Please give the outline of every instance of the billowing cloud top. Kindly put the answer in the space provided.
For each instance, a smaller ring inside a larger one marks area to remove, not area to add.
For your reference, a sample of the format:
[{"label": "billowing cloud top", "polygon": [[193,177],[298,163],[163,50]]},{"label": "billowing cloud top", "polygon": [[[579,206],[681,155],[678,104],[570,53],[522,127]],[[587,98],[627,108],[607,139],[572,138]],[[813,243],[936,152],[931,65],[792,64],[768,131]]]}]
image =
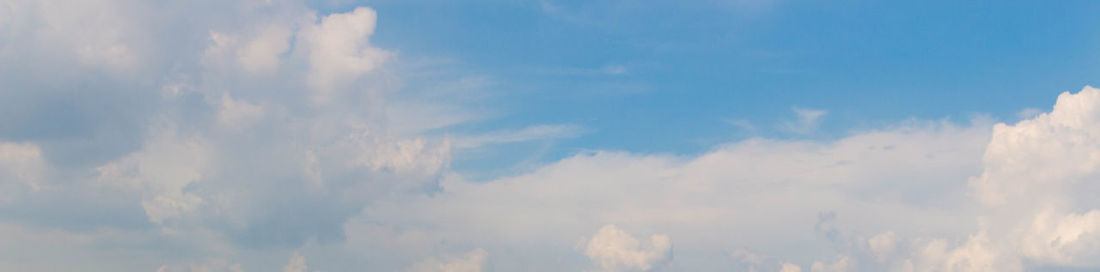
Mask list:
[{"label": "billowing cloud top", "polygon": [[[323,14],[295,1],[180,2],[0,0],[0,271],[715,271],[1012,271],[1062,269],[1100,269],[1100,153],[1100,90],[1089,87],[1060,95],[1053,109],[1010,125],[976,119],[967,124],[915,120],[830,140],[785,140],[756,138],[717,145],[701,155],[682,156],[595,150],[581,152],[516,175],[475,182],[450,169],[453,151],[538,139],[576,137],[586,129],[571,124],[541,124],[452,138],[432,131],[468,120],[450,109],[462,106],[430,95],[402,96],[402,75],[391,67],[402,61],[395,49],[377,48],[371,41],[381,15],[364,6]],[[794,107],[799,119],[775,126],[801,136],[816,131],[827,111]],[[197,11],[209,16],[200,20],[190,14]]]}]

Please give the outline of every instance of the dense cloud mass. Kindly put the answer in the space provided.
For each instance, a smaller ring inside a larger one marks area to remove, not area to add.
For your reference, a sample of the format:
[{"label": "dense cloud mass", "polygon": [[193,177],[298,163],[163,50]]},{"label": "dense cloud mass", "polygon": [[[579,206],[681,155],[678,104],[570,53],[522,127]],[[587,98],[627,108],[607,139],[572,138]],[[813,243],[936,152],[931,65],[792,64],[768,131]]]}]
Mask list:
[{"label": "dense cloud mass", "polygon": [[[572,125],[533,124],[529,127],[454,138],[430,131],[464,122],[445,99],[402,95],[402,75],[391,68],[402,60],[394,48],[378,48],[370,42],[382,16],[368,7],[351,7],[326,14],[295,1],[185,1],[161,3],[119,0],[67,1],[41,0],[0,0],[0,271],[710,271],[1010,271],[1100,268],[1100,151],[1100,90],[1089,87],[1059,96],[1052,110],[1009,125],[979,118],[966,122],[912,120],[827,141],[755,138],[718,145],[697,156],[683,156],[594,150],[582,152],[520,174],[477,183],[450,169],[452,151],[548,137],[575,137],[585,129]],[[776,125],[798,134],[814,130],[827,112],[796,108],[800,121]]]}]

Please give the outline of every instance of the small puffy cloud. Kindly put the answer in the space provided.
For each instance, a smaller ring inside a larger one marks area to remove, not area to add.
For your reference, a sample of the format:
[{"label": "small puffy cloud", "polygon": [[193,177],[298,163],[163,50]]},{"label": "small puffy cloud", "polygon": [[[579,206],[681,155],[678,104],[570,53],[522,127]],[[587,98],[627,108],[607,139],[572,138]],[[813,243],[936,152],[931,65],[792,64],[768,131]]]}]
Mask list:
[{"label": "small puffy cloud", "polygon": [[780,272],[801,272],[801,267],[797,265],[789,263],[784,263],[781,267],[779,271]]},{"label": "small puffy cloud", "polygon": [[598,233],[589,240],[584,250],[586,256],[602,271],[648,271],[671,259],[672,249],[669,237],[665,235],[653,235],[646,239],[640,240],[613,225],[606,225],[600,229]]},{"label": "small puffy cloud", "polygon": [[294,252],[291,256],[286,265],[282,268],[282,272],[309,272],[305,257],[298,253],[299,252]]},{"label": "small puffy cloud", "polygon": [[449,256],[442,258],[431,258],[420,262],[405,270],[408,272],[478,272],[483,271],[489,256],[488,252],[482,249],[476,249],[466,253],[462,256]]}]

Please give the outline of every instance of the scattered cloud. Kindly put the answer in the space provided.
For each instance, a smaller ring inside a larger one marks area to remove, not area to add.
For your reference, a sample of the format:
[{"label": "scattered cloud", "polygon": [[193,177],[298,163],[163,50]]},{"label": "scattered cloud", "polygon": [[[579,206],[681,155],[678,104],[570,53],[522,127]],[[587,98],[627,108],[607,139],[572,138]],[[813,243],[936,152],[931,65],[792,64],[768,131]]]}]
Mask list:
[{"label": "scattered cloud", "polygon": [[[781,140],[757,138],[720,144],[698,155],[643,154],[600,150],[579,153],[516,175],[475,182],[450,169],[453,151],[497,144],[579,137],[586,129],[571,124],[539,125],[449,137],[424,132],[470,121],[482,116],[440,96],[461,97],[469,90],[493,85],[487,76],[453,76],[446,87],[401,82],[406,76],[394,68],[401,56],[371,43],[379,17],[373,9],[358,6],[325,15],[298,1],[249,1],[212,8],[204,1],[155,4],[124,1],[0,0],[0,103],[0,242],[0,271],[345,271],[350,267],[419,271],[569,271],[726,270],[734,264],[752,271],[1008,271],[1100,268],[1100,202],[1094,194],[1100,187],[1100,91],[1091,87],[1060,95],[1051,112],[1024,110],[1016,123],[914,121],[882,129],[861,131],[833,140]],[[795,107],[795,117],[775,128],[805,136],[818,130],[828,111]],[[613,64],[577,72],[609,76],[631,74],[628,66]],[[547,0],[541,3],[547,13],[570,11]],[[748,121],[729,121],[732,125],[754,130]]]}]

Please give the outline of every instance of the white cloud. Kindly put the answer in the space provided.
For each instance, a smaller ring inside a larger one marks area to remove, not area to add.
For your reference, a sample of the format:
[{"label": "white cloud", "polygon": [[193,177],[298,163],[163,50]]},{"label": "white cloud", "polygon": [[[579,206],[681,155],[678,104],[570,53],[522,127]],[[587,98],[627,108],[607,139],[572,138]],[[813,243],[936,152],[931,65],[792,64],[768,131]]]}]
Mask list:
[{"label": "white cloud", "polygon": [[264,110],[262,106],[249,103],[245,101],[237,100],[233,99],[228,93],[224,93],[221,98],[220,110],[217,117],[219,124],[225,127],[233,129],[241,129],[247,127],[262,117]]},{"label": "white cloud", "polygon": [[981,175],[969,180],[975,197],[990,209],[985,230],[998,247],[1013,248],[1029,260],[1040,264],[1095,267],[1100,265],[1092,256],[1100,253],[1100,236],[1092,234],[1099,230],[1100,202],[1090,193],[1100,188],[1096,181],[1100,174],[1100,124],[1100,90],[1087,86],[1076,94],[1064,93],[1060,95],[1052,111],[1012,125],[997,124],[983,159],[984,169]]},{"label": "white cloud", "polygon": [[[1018,124],[910,122],[829,141],[751,139],[719,145],[699,155],[640,154],[606,151],[580,153],[518,175],[474,183],[449,170],[452,148],[472,148],[493,144],[578,136],[583,130],[573,125],[539,125],[448,139],[421,133],[473,120],[477,116],[428,92],[392,98],[402,84],[384,65],[397,61],[395,53],[371,46],[377,15],[369,8],[319,15],[306,4],[292,1],[250,2],[211,9],[206,2],[181,2],[162,5],[104,0],[74,2],[1,0],[0,11],[0,121],[0,241],[0,270],[211,271],[346,270],[350,267],[428,271],[512,271],[530,267],[569,272],[593,267],[610,271],[643,270],[711,271],[739,262],[752,270],[801,271],[805,263],[811,271],[1015,271],[1062,268],[1100,268],[1100,201],[1093,195],[1100,187],[1100,89],[1062,94],[1051,113],[1026,114]],[[791,133],[812,134],[828,112],[794,107],[797,118],[778,126]],[[449,98],[490,84],[482,77],[459,77]],[[629,72],[623,66],[612,65],[584,71],[615,75]],[[312,256],[309,268],[302,254],[285,255],[292,250]],[[549,13],[564,8],[543,1]],[[676,239],[676,258],[672,258],[672,239]]]},{"label": "white cloud", "polygon": [[886,232],[872,237],[867,241],[870,249],[876,259],[881,262],[886,261],[894,252],[897,246],[897,236],[892,232]]},{"label": "white cloud", "polygon": [[324,101],[331,98],[327,96],[335,88],[341,87],[353,79],[378,67],[391,53],[369,46],[368,37],[374,33],[377,15],[374,10],[367,8],[357,8],[351,12],[326,16],[318,24],[305,27],[299,37],[299,43],[307,47],[310,66],[309,81],[311,85],[318,93],[314,98]]},{"label": "white cloud", "polygon": [[141,204],[152,223],[162,223],[168,219],[177,218],[196,209],[202,201],[200,197],[183,189],[201,178],[208,163],[209,151],[201,138],[176,135],[176,132],[170,129],[159,131],[152,131],[156,135],[146,143],[141,151],[133,153],[119,160],[96,168],[98,175],[98,182],[111,186],[138,191],[143,195]]},{"label": "white cloud", "polygon": [[831,263],[827,263],[819,261],[814,262],[811,268],[811,272],[836,272],[853,271],[853,266],[852,261],[849,257],[845,256],[841,256]]},{"label": "white cloud", "polygon": [[238,63],[246,70],[252,72],[269,72],[278,68],[281,56],[289,49],[289,42],[292,32],[284,27],[276,26],[269,26],[244,46],[238,56]]},{"label": "white cloud", "polygon": [[781,267],[779,271],[780,272],[801,272],[801,267],[798,266],[794,264],[788,263],[784,263]]},{"label": "white cloud", "polygon": [[522,142],[538,140],[568,138],[579,136],[584,131],[581,127],[573,125],[536,125],[517,130],[506,130],[494,131],[479,135],[461,137],[457,137],[455,147],[458,148],[474,148],[492,144]]},{"label": "white cloud", "polygon": [[298,253],[299,252],[294,252],[288,261],[288,263],[283,267],[282,272],[308,272],[308,268],[305,257]]},{"label": "white cloud", "polygon": [[[586,153],[567,158],[527,174],[485,182],[468,182],[452,174],[440,183],[444,190],[430,197],[416,197],[369,206],[364,212],[379,222],[403,222],[393,227],[409,227],[458,245],[495,245],[500,267],[535,261],[532,256],[518,255],[510,248],[537,243],[543,248],[573,249],[575,237],[587,235],[605,221],[632,228],[657,229],[677,242],[677,259],[669,264],[672,270],[704,270],[720,268],[726,261],[710,258],[678,258],[692,253],[725,251],[729,248],[750,248],[795,263],[811,263],[817,259],[806,257],[831,247],[822,243],[813,227],[820,211],[833,209],[842,217],[859,223],[859,230],[880,233],[891,231],[902,237],[963,233],[974,229],[973,205],[968,203],[965,180],[979,172],[981,153],[989,135],[985,125],[961,127],[948,123],[921,123],[917,122],[887,130],[863,132],[834,142],[784,141],[755,139],[724,145],[699,156],[683,157],[606,152]],[[706,235],[710,233],[747,233],[755,235]],[[850,223],[836,221],[835,226],[845,229]],[[780,261],[766,266],[779,270]]]},{"label": "white cloud", "polygon": [[[24,185],[35,191],[39,190],[44,186],[43,182],[46,174],[46,162],[39,147],[32,143],[17,143],[0,141],[0,180],[11,181]],[[5,182],[0,182],[0,188],[3,188]]]},{"label": "white cloud", "polygon": [[489,256],[488,252],[482,249],[476,249],[465,253],[462,257],[449,256],[442,258],[435,258],[427,259],[416,264],[405,271],[409,272],[478,272],[483,271],[486,262]]},{"label": "white cloud", "polygon": [[668,236],[655,234],[643,240],[636,238],[613,225],[607,225],[599,229],[598,233],[587,242],[584,252],[601,271],[648,271],[669,260],[672,256],[672,245]]}]

